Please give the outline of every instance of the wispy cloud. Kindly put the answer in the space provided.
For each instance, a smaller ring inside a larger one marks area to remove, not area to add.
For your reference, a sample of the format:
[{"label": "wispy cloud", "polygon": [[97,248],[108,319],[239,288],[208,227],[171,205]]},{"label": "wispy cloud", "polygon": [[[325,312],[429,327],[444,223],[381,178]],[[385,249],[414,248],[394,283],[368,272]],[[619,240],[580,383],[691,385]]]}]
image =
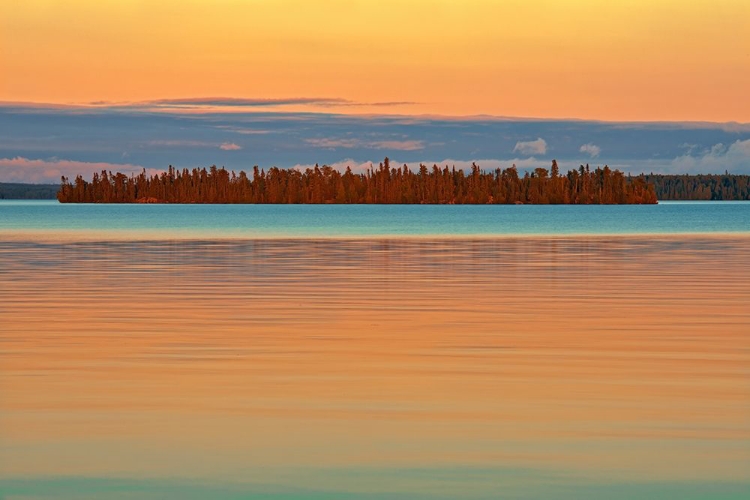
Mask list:
[{"label": "wispy cloud", "polygon": [[601,152],[601,148],[593,143],[589,143],[582,145],[579,149],[580,152],[587,154],[592,158],[598,157]]},{"label": "wispy cloud", "polygon": [[152,140],[147,143],[149,146],[166,147],[215,147],[216,144],[211,142],[196,140],[170,139],[168,140]]},{"label": "wispy cloud", "polygon": [[183,168],[201,167],[219,163],[230,169],[242,169],[252,165],[288,167],[298,164],[339,162],[343,158],[355,158],[358,164],[370,159],[381,160],[385,155],[412,163],[427,159],[496,159],[480,166],[498,165],[503,168],[515,161],[521,169],[527,160],[541,159],[539,166],[549,166],[553,153],[563,170],[566,161],[572,169],[585,157],[630,172],[680,172],[682,168],[690,171],[750,173],[750,161],[743,156],[743,141],[750,141],[750,128],[744,133],[739,125],[728,130],[720,124],[691,125],[650,123],[630,124],[567,120],[500,119],[496,117],[450,118],[443,117],[347,114],[339,112],[304,111],[294,108],[232,106],[218,110],[208,107],[199,112],[125,108],[24,106],[15,102],[13,106],[0,104],[0,159],[41,158],[49,164],[59,158],[80,162],[82,174],[88,174],[87,163],[130,164],[162,169],[171,164]]},{"label": "wispy cloud", "polygon": [[[365,172],[368,168],[372,168],[375,164],[371,161],[360,162],[350,158],[327,164],[331,167],[342,172],[349,168],[355,173],[360,173]],[[297,164],[290,168],[292,168],[303,172],[308,169],[312,169],[315,164]]]},{"label": "wispy cloud", "polygon": [[727,146],[722,143],[718,143],[699,154],[688,153],[677,157],[670,161],[648,160],[643,163],[643,171],[648,172],[652,170],[656,172],[687,173],[722,173],[726,171],[733,173],[750,173],[750,139],[745,140],[738,140]]},{"label": "wispy cloud", "polygon": [[417,140],[388,140],[384,141],[378,141],[369,143],[369,147],[376,149],[394,150],[403,151],[412,151],[421,150],[425,148],[423,141]]},{"label": "wispy cloud", "polygon": [[[397,159],[390,159],[391,167],[400,167],[405,165],[413,171],[418,171],[421,163],[431,168],[434,164],[441,168],[447,167],[459,170],[469,171],[474,163],[483,170],[490,171],[508,168],[515,165],[520,171],[531,170],[538,168],[550,168],[552,162],[545,160],[540,160],[533,158],[495,159],[448,159],[443,160],[401,161]],[[342,172],[349,168],[356,173],[363,173],[369,168],[377,168],[381,160],[358,161],[353,159],[345,159],[327,164],[327,165]],[[296,164],[293,168],[302,171],[314,167],[314,164]],[[571,163],[567,168],[575,168],[575,165]]]},{"label": "wispy cloud", "polygon": [[513,152],[531,156],[536,155],[542,155],[546,154],[547,148],[547,143],[543,138],[539,138],[532,141],[520,141],[516,142]]},{"label": "wispy cloud", "polygon": [[263,107],[293,105],[345,105],[351,103],[351,101],[341,98],[304,97],[271,99],[247,98],[215,97],[196,97],[194,98],[170,99],[163,99],[133,103],[131,105],[149,105],[169,107]]},{"label": "wispy cloud", "polygon": [[685,150],[685,154],[691,154],[699,147],[698,144],[692,144],[685,142],[680,145],[679,148]]},{"label": "wispy cloud", "polygon": [[306,143],[315,147],[336,149],[341,148],[354,148],[361,147],[362,143],[359,139],[347,139],[325,138],[311,138],[305,140]]},{"label": "wispy cloud", "polygon": [[103,162],[88,162],[55,158],[47,159],[30,159],[23,157],[16,157],[12,158],[0,158],[0,181],[7,182],[46,183],[59,183],[61,176],[73,178],[78,175],[89,176],[96,172],[104,170],[128,174],[142,171],[142,167],[138,165]]},{"label": "wispy cloud", "polygon": [[263,135],[268,134],[272,132],[271,130],[242,127],[229,126],[225,125],[221,125],[216,127],[218,129],[225,130],[234,133],[244,135]]},{"label": "wispy cloud", "polygon": [[220,109],[233,109],[237,110],[259,108],[278,108],[308,106],[314,108],[357,107],[395,107],[411,105],[417,103],[409,101],[360,102],[338,97],[301,97],[279,98],[247,98],[225,97],[192,97],[190,98],[180,98],[160,99],[130,102],[116,101],[95,101],[81,104],[86,107],[120,109],[174,111],[208,111]]},{"label": "wispy cloud", "polygon": [[379,107],[384,106],[384,107],[391,106],[403,106],[419,104],[418,102],[414,101],[386,101],[382,102],[359,103],[362,105],[377,106]]},{"label": "wispy cloud", "polygon": [[424,142],[419,140],[393,140],[369,141],[353,138],[313,138],[304,140],[306,143],[315,147],[333,149],[352,149],[356,148],[369,149],[395,150],[400,151],[414,151],[424,149]]},{"label": "wispy cloud", "polygon": [[234,151],[244,149],[239,145],[232,142],[224,142],[220,143],[196,140],[178,139],[171,139],[167,140],[156,140],[148,141],[147,145],[150,146],[168,148],[218,148],[227,151]]}]

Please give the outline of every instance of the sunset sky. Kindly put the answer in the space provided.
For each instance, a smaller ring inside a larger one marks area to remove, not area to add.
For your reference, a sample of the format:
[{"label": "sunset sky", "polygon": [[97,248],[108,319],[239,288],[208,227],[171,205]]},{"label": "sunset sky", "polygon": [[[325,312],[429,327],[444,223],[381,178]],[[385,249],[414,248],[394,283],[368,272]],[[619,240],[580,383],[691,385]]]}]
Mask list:
[{"label": "sunset sky", "polygon": [[[318,116],[416,116],[441,120],[472,117],[526,117],[549,120],[574,119],[613,122],[750,122],[750,4],[747,0],[683,1],[664,0],[602,1],[368,0],[184,0],[178,1],[28,0],[0,4],[0,131],[14,131],[17,114],[43,108],[52,114],[64,104],[62,115],[125,114],[144,118],[160,114],[185,116],[195,114],[251,115],[259,110],[296,119],[311,112]],[[331,158],[364,161],[380,158],[395,138],[423,151],[422,160],[472,159],[468,151],[431,151],[429,139],[404,130],[376,139],[348,138],[381,147],[354,156],[349,146]],[[54,149],[30,128],[17,142],[0,142],[0,181],[3,167],[13,159],[85,161]],[[493,158],[504,160],[518,157],[515,143],[545,140],[554,152],[554,143],[535,133],[510,137],[511,151]],[[708,153],[716,143],[676,139],[661,154],[677,158],[676,147],[696,145]],[[354,145],[339,138],[309,136],[304,144],[321,146]],[[720,144],[726,151],[738,140],[743,151],[750,136],[745,126]],[[142,160],[137,166],[164,168],[162,157]],[[310,155],[278,162],[287,166],[319,159]],[[131,153],[113,137],[108,146],[119,155]],[[102,154],[86,161],[116,163],[114,156]],[[227,136],[218,142],[245,147]],[[577,151],[592,139],[580,136]]]}]

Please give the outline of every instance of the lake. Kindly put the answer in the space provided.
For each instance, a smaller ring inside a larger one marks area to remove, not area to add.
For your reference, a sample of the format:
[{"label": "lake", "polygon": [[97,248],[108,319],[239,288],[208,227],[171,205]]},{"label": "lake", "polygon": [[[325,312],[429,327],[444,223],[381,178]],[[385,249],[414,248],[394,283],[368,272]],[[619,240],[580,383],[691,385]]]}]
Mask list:
[{"label": "lake", "polygon": [[52,202],[0,202],[0,498],[267,498],[286,499],[539,498],[749,498],[750,491],[750,203],[664,203],[654,206],[279,206],[65,205]]},{"label": "lake", "polygon": [[64,204],[46,201],[0,201],[0,232],[15,236],[87,239],[165,239],[288,238],[334,238],[540,236],[729,233],[750,233],[750,202],[661,202],[657,205],[611,205],[607,206],[555,205],[232,205]]}]

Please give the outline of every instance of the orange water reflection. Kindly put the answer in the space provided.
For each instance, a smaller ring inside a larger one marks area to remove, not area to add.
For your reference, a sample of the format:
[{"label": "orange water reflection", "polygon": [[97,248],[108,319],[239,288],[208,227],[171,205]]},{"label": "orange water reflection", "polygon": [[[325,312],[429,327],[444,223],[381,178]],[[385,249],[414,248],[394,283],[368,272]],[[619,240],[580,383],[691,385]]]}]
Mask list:
[{"label": "orange water reflection", "polygon": [[440,483],[425,477],[335,475],[336,470],[387,470],[414,467],[439,470],[531,469],[546,480],[649,481],[745,481],[750,462],[750,238],[682,238],[288,241],[49,243],[0,242],[0,478],[61,476],[182,477],[369,491],[451,491],[489,491],[497,485],[475,475]]}]

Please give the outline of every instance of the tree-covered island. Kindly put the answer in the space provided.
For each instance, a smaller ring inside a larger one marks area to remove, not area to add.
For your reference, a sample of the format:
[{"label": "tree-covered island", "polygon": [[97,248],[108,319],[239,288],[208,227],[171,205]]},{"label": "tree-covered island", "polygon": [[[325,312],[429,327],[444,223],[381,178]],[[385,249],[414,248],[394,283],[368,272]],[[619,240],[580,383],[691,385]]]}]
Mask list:
[{"label": "tree-covered island", "polygon": [[254,167],[251,178],[243,170],[238,174],[213,166],[208,169],[178,170],[170,166],[167,171],[157,175],[148,175],[145,171],[129,177],[121,173],[101,172],[88,182],[79,175],[72,183],[63,176],[57,200],[64,203],[195,203],[342,204],[657,204],[654,186],[640,177],[631,177],[607,167],[592,169],[587,165],[561,175],[556,160],[552,162],[551,169],[537,168],[520,176],[516,166],[486,172],[474,163],[469,173],[455,168],[421,165],[416,173],[405,166],[393,167],[387,157],[377,168],[368,169],[363,173],[353,173],[349,167],[344,173],[328,166],[309,168],[304,171],[274,167],[266,171]]}]

